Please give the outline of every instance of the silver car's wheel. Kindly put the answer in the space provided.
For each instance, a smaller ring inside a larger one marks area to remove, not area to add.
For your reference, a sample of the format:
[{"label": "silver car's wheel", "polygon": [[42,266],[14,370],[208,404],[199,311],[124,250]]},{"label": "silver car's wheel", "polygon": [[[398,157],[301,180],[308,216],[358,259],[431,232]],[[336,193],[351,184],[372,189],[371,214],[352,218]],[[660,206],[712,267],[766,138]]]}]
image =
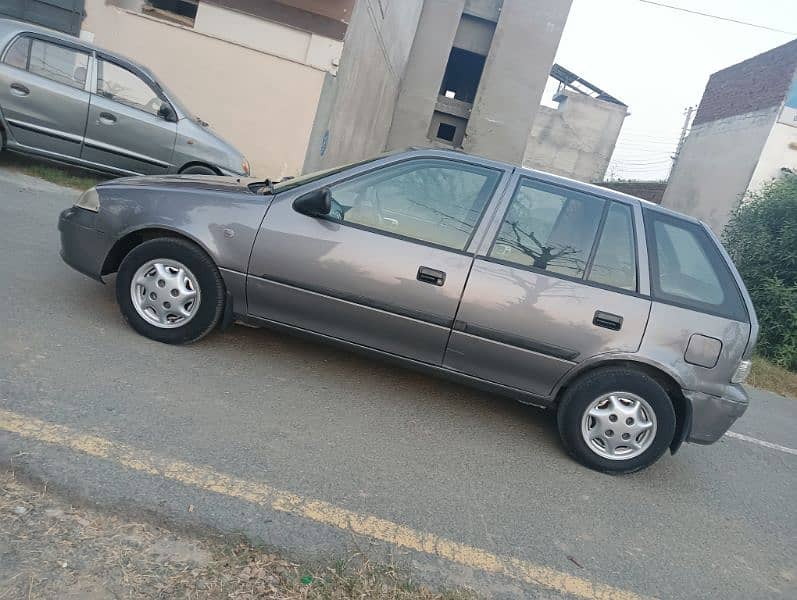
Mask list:
[{"label": "silver car's wheel", "polygon": [[201,300],[201,295],[198,280],[188,267],[173,259],[157,258],[144,263],[134,274],[130,286],[131,301],[137,313],[148,323],[159,328],[168,329],[180,327],[190,322],[197,313]]},{"label": "silver car's wheel", "polygon": [[655,412],[645,399],[633,393],[618,391],[601,395],[586,407],[581,424],[581,434],[585,443],[590,450],[602,457],[611,460],[630,460],[644,453],[652,444],[656,437],[657,423]]}]

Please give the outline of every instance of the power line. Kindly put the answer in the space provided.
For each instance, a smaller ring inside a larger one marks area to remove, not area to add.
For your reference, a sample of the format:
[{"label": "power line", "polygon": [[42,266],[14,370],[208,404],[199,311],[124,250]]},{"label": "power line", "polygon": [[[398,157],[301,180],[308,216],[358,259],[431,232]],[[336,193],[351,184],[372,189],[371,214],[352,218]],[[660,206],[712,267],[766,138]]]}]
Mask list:
[{"label": "power line", "polygon": [[694,10],[650,0],[638,0],[639,2],[666,8],[687,13],[733,23],[752,27],[790,35],[797,36],[797,32],[787,31],[764,25],[749,22],[737,19],[712,14]]}]

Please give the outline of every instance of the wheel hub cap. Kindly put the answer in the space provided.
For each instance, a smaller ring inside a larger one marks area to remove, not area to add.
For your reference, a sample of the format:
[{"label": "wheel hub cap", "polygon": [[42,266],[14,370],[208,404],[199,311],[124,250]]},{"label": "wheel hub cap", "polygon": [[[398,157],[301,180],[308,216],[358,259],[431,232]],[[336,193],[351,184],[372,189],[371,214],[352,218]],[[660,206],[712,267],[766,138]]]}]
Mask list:
[{"label": "wheel hub cap", "polygon": [[657,426],[655,414],[651,407],[642,397],[626,392],[613,392],[599,397],[588,406],[583,417],[581,430],[583,438],[589,448],[598,455],[611,460],[628,460],[639,456],[649,448],[655,438]]},{"label": "wheel hub cap", "polygon": [[175,328],[186,324],[196,315],[200,302],[200,292],[197,279],[189,269],[179,262],[171,259],[154,259],[143,264],[133,276],[130,293],[133,305],[139,315],[149,323],[160,328]]}]

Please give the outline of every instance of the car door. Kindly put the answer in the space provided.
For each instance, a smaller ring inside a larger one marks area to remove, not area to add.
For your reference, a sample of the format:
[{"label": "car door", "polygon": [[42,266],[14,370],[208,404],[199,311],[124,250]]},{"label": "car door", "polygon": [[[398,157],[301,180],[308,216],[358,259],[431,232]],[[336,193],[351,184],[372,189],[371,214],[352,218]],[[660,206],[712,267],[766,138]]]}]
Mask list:
[{"label": "car door", "polygon": [[159,115],[162,106],[169,101],[134,68],[100,53],[97,63],[96,85],[91,96],[85,142],[82,156],[84,160],[105,164],[132,173],[157,174],[169,171],[176,139],[177,125],[171,110],[168,117]]},{"label": "car door", "polygon": [[33,149],[59,157],[79,158],[84,136],[90,95],[85,88],[91,57],[89,52],[79,46],[44,36],[28,34],[15,38],[5,50],[0,68],[0,106],[14,142],[28,149]]},{"label": "car door", "polygon": [[445,367],[546,397],[560,378],[582,360],[612,351],[635,352],[639,347],[652,304],[645,289],[640,293],[636,244],[636,223],[640,220],[633,205],[601,198],[584,192],[523,176],[518,178],[508,202],[477,255],[461,303],[444,360]]},{"label": "car door", "polygon": [[[249,310],[253,315],[439,366],[473,257],[469,247],[481,216],[507,170],[491,164],[432,157],[421,157],[347,171],[338,181],[308,185],[277,195],[264,220],[253,249],[247,281]],[[328,217],[317,218],[298,213],[292,207],[295,198],[326,183],[331,191],[333,210]]]}]

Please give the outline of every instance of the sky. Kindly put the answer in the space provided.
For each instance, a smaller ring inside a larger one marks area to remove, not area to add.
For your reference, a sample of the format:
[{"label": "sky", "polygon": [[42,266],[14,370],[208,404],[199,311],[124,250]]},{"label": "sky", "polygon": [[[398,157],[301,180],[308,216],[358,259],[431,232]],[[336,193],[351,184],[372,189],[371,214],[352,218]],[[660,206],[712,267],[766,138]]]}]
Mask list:
[{"label": "sky", "polygon": [[[626,103],[631,114],[625,120],[606,178],[666,179],[684,120],[684,109],[688,106],[698,106],[709,74],[792,40],[795,36],[717,20],[643,3],[639,0],[574,0],[556,57],[556,62]],[[797,0],[660,0],[668,4],[790,31],[797,32]],[[550,106],[550,96],[542,101]]]}]

